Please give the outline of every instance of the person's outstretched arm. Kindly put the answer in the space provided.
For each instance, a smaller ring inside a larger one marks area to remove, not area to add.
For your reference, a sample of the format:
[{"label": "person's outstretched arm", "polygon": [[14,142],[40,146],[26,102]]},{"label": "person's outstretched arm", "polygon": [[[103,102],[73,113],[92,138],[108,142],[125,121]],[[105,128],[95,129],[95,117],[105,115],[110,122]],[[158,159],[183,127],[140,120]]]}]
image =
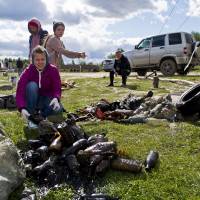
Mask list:
[{"label": "person's outstretched arm", "polygon": [[64,48],[62,42],[63,41],[58,40],[60,39],[55,38],[50,41],[50,45],[54,51],[56,51],[58,53],[70,58],[81,58],[83,57],[83,53],[70,51]]}]

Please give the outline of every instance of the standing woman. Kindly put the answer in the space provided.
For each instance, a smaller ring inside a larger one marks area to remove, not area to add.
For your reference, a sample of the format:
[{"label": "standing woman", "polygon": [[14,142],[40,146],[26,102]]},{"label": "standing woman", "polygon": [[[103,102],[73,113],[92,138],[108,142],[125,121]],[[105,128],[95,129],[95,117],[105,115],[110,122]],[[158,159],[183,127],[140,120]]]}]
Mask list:
[{"label": "standing woman", "polygon": [[60,39],[63,35],[64,34],[65,26],[63,22],[55,22],[53,25],[53,29],[54,35],[47,38],[46,44],[44,45],[49,55],[49,62],[59,68],[61,67],[62,54],[63,55],[70,58],[84,58],[86,57],[85,52],[75,52],[67,50],[64,45],[61,39]]}]

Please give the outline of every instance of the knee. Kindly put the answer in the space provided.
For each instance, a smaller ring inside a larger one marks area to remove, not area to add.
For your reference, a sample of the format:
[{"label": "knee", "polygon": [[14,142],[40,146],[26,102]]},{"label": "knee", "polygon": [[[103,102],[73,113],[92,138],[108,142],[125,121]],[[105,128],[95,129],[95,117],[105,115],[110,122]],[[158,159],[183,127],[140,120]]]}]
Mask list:
[{"label": "knee", "polygon": [[38,84],[37,83],[32,81],[33,82],[29,82],[26,87],[27,91],[33,92],[37,92],[38,90]]}]

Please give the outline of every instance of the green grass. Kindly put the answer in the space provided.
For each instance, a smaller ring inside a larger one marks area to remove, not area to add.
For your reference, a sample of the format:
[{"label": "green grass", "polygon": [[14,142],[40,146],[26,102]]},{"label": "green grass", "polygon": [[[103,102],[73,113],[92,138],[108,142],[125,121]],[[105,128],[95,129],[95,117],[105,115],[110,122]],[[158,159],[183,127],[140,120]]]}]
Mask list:
[{"label": "green grass", "polygon": [[[200,199],[200,133],[200,123],[193,124],[188,122],[172,124],[165,122],[158,124],[149,123],[145,124],[127,125],[118,124],[110,121],[102,121],[98,122],[82,122],[80,124],[88,135],[105,132],[108,138],[117,142],[118,148],[124,152],[130,158],[137,159],[143,162],[149,151],[153,149],[159,151],[160,157],[160,164],[150,173],[143,172],[139,174],[135,174],[124,172],[113,171],[109,170],[99,181],[97,190],[111,195],[120,197],[123,200],[131,200],[135,199],[144,200],[163,200],[170,199],[191,200]],[[121,83],[121,79],[117,78],[116,87],[112,88],[105,87],[108,83],[108,78],[89,78],[85,79],[75,79],[78,87],[64,92],[62,100],[64,106],[67,110],[72,112],[78,109],[95,102],[104,97],[110,101],[119,99],[130,92],[138,94],[145,94],[147,90],[152,89],[152,82],[148,80],[139,80],[132,78],[128,80],[129,88],[124,88],[118,87]],[[21,149],[25,148],[27,139],[35,136],[24,133],[24,124],[17,111],[0,110],[0,121],[4,127],[7,134],[17,146]],[[63,188],[51,191],[43,200],[51,200],[72,199],[73,193],[73,189],[70,185]],[[156,95],[166,94],[170,92],[177,92],[182,86],[172,83],[160,82],[161,89],[153,90]],[[17,200],[20,189],[11,195],[10,200]],[[25,181],[34,188],[34,183],[28,180]]]},{"label": "green grass", "polygon": [[192,72],[197,73],[195,72],[200,72],[200,66],[195,66],[192,71]]},{"label": "green grass", "polygon": [[141,95],[146,93],[149,90],[153,90],[155,95],[158,94],[165,94],[170,92],[171,91],[176,91],[179,86],[173,83],[161,82],[160,85],[160,89],[154,90],[152,87],[152,81],[150,80],[140,80],[133,78],[131,78],[128,82],[128,88],[122,88],[120,87],[121,83],[121,79],[119,78],[116,79],[117,83],[115,83],[115,87],[105,87],[107,86],[109,82],[107,78],[92,78],[88,79],[77,79],[76,82],[78,84],[78,88],[75,88],[71,90],[65,91],[63,94],[63,100],[62,100],[64,104],[68,110],[72,111],[78,108],[83,107],[90,104],[95,102],[103,98],[107,99],[111,101],[116,100],[121,98],[129,93],[133,93]]},{"label": "green grass", "polygon": [[42,199],[45,200],[63,200],[72,199],[73,197],[73,190],[71,188],[67,187],[63,188],[62,188],[54,190],[50,190],[50,192]]}]

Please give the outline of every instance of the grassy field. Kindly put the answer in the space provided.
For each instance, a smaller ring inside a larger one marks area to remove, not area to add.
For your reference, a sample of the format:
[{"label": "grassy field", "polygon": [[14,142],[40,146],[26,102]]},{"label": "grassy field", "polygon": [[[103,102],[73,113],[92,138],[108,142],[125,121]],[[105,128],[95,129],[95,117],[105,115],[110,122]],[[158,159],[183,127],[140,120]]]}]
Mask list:
[{"label": "grassy field", "polygon": [[[99,122],[94,122],[80,123],[86,133],[91,134],[104,132],[110,140],[116,141],[119,149],[124,151],[129,157],[143,161],[150,150],[157,150],[160,155],[160,164],[150,173],[143,172],[139,174],[135,174],[124,172],[113,171],[109,170],[104,177],[97,179],[97,191],[120,197],[123,200],[162,200],[170,199],[189,200],[200,199],[200,122],[193,123],[189,122],[179,123],[171,123],[165,122],[158,124],[149,123],[145,124],[129,125],[124,125],[118,124],[108,121],[103,121]],[[116,79],[116,87],[113,88],[105,87],[108,83],[108,78],[84,78],[75,80],[78,87],[63,92],[62,102],[65,108],[69,111],[73,111],[95,102],[102,98],[105,98],[111,101],[121,98],[130,92],[140,95],[145,94],[147,90],[152,89],[152,82],[149,80],[138,80],[134,78],[129,79],[128,83],[129,87],[125,88],[118,87],[121,83],[120,77]],[[4,127],[7,134],[17,146],[21,149],[25,148],[27,139],[35,136],[24,134],[24,124],[17,111],[0,110],[0,122]],[[72,199],[74,191],[72,186],[68,186],[51,192],[42,200],[59,200]],[[172,83],[160,82],[160,89],[153,90],[155,95],[159,95],[176,92],[181,89],[184,90],[183,86]],[[10,200],[18,200],[18,191],[11,195]],[[184,77],[185,79],[198,82],[199,77]],[[9,80],[5,77],[1,77],[0,86]],[[27,185],[34,187],[33,181],[26,180]],[[1,92],[2,93],[8,93],[11,91]]]}]

